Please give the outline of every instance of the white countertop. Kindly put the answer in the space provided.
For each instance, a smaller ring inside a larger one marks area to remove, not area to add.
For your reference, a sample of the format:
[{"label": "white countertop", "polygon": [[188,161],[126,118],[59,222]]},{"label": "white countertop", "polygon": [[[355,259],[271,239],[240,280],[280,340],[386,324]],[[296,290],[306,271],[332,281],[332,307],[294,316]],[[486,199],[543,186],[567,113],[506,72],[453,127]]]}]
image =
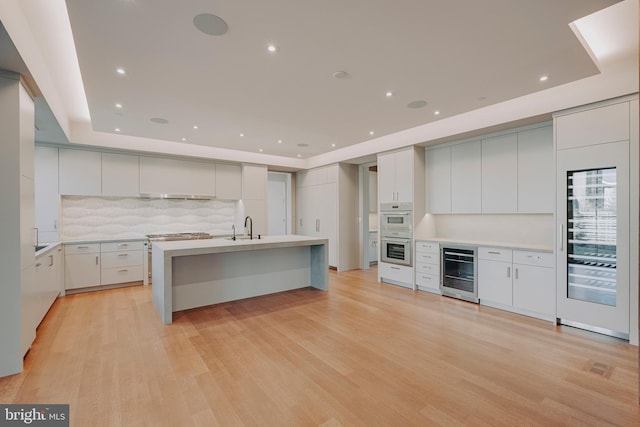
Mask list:
[{"label": "white countertop", "polygon": [[93,239],[71,240],[63,240],[62,243],[65,244],[79,244],[102,243],[121,242],[140,241],[144,241],[148,240],[145,235],[141,235],[138,237],[133,237],[115,238]]},{"label": "white countertop", "polygon": [[539,245],[523,243],[498,242],[494,241],[469,240],[436,237],[423,239],[415,239],[417,240],[434,242],[443,243],[460,244],[478,246],[498,247],[522,250],[553,252],[555,247],[548,245]]},{"label": "white countertop", "polygon": [[280,235],[278,236],[263,236],[259,240],[256,236],[252,240],[240,236],[234,241],[227,238],[220,238],[197,240],[165,241],[153,242],[153,251],[157,248],[162,251],[167,255],[192,255],[212,253],[244,251],[296,246],[304,246],[324,244],[329,244],[327,239],[296,235]]}]

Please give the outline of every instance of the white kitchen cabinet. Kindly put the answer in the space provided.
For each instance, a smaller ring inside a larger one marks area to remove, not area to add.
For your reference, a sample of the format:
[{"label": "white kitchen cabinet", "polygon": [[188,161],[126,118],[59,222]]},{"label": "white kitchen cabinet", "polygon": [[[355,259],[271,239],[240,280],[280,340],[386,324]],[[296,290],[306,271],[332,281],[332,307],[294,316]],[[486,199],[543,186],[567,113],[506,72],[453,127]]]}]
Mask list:
[{"label": "white kitchen cabinet", "polygon": [[59,148],[59,191],[61,195],[91,195],[98,196],[102,194],[101,187],[102,174],[101,171],[102,166],[101,153],[97,151],[90,151]]},{"label": "white kitchen cabinet", "polygon": [[148,255],[144,252],[145,247],[143,241],[127,242],[115,242],[101,243],[100,247],[101,263],[101,285],[108,285],[140,281],[144,280],[143,261],[144,255]]},{"label": "white kitchen cabinet", "polygon": [[555,176],[553,148],[553,126],[545,126],[538,128],[522,131],[517,134],[518,159],[517,172],[518,196],[517,209],[518,213],[554,213]]},{"label": "white kitchen cabinet", "polygon": [[513,303],[514,307],[534,313],[550,320],[555,320],[556,308],[556,286],[554,264],[554,256],[550,253],[544,253],[524,251],[514,251],[513,256],[514,279],[513,282]]},{"label": "white kitchen cabinet", "polygon": [[452,213],[481,213],[481,207],[481,141],[474,141],[451,146],[451,195]]},{"label": "white kitchen cabinet", "polygon": [[435,148],[426,150],[427,180],[427,187],[428,191],[427,202],[428,203],[427,212],[437,214],[451,213],[451,146]]},{"label": "white kitchen cabinet", "polygon": [[266,166],[262,165],[242,165],[242,199],[267,199],[268,174],[268,170]]},{"label": "white kitchen cabinet", "polygon": [[481,213],[516,213],[518,209],[518,141],[517,132],[484,139],[481,142]]},{"label": "white kitchen cabinet", "polygon": [[222,164],[216,164],[215,171],[216,175],[215,184],[215,194],[217,199],[224,200],[240,200],[242,197],[242,169],[240,165]]},{"label": "white kitchen cabinet", "polygon": [[378,198],[380,203],[401,202],[413,202],[414,180],[414,150],[412,148],[406,150],[383,154],[379,154],[377,162],[378,170]]},{"label": "white kitchen cabinet", "polygon": [[59,222],[59,201],[60,203],[58,184],[58,148],[45,146],[35,146],[35,175],[34,179],[35,191],[35,216],[39,242],[55,242],[59,240],[58,226]]},{"label": "white kitchen cabinet", "polygon": [[409,288],[413,288],[414,273],[414,269],[411,267],[394,264],[383,262],[378,263],[379,276],[385,280],[382,281]]},{"label": "white kitchen cabinet", "polygon": [[34,318],[35,321],[34,328],[38,326],[56,299],[64,289],[62,281],[63,267],[63,258],[62,245],[57,246],[36,257],[35,272],[35,288],[37,295],[37,311]]},{"label": "white kitchen cabinet", "polygon": [[369,180],[369,212],[378,212],[378,176],[377,172],[370,171],[368,172]]},{"label": "white kitchen cabinet", "polygon": [[576,114],[564,114],[555,118],[554,128],[555,126],[557,149],[559,150],[627,140],[630,138],[630,119],[628,103],[622,102],[609,105],[603,105],[588,109],[582,109]]},{"label": "white kitchen cabinet", "polygon": [[102,153],[102,196],[123,196],[138,197],[140,192],[139,187],[139,156],[108,153]]},{"label": "white kitchen cabinet", "polygon": [[480,247],[478,250],[478,297],[483,305],[489,302],[500,304],[506,306],[512,306],[513,302],[513,282],[512,249],[498,248]]},{"label": "white kitchen cabinet", "polygon": [[65,289],[74,289],[98,286],[101,284],[100,275],[101,270],[100,261],[100,244],[83,244],[65,245]]},{"label": "white kitchen cabinet", "polygon": [[415,245],[415,283],[417,289],[434,293],[440,294],[440,247],[438,242],[433,242],[420,240],[416,240]]},{"label": "white kitchen cabinet", "polygon": [[215,197],[215,164],[205,162],[186,160],[170,159],[140,156],[140,193],[153,195],[166,194],[175,195]]}]

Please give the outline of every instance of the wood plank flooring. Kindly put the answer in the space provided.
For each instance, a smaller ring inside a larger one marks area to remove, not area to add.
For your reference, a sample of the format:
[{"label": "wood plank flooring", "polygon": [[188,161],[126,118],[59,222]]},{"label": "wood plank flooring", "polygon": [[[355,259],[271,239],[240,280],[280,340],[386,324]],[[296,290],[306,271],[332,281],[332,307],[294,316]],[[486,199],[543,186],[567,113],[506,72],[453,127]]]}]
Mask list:
[{"label": "wood plank flooring", "polygon": [[330,273],[330,291],[300,290],[177,313],[173,325],[162,325],[152,306],[150,287],[134,287],[60,297],[39,329],[22,374],[0,379],[0,403],[69,403],[73,426],[395,426],[456,425],[509,426],[598,425],[635,426],[640,424],[638,400],[638,349],[623,341],[447,298],[376,282],[376,270]]}]

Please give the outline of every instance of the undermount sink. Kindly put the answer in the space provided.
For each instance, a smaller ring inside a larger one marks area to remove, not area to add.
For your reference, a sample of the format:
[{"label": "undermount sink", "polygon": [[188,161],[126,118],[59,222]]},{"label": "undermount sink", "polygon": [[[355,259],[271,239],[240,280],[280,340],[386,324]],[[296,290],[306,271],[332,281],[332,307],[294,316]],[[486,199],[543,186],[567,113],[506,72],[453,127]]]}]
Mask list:
[{"label": "undermount sink", "polygon": [[35,250],[36,252],[45,248],[49,246],[50,245],[37,245],[39,246],[35,246]]}]

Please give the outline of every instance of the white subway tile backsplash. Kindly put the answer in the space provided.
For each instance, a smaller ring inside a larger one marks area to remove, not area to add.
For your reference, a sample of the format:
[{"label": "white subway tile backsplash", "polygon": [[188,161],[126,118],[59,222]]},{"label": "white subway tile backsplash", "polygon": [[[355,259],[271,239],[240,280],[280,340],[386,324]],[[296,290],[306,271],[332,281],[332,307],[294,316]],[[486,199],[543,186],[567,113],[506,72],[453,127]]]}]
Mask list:
[{"label": "white subway tile backsplash", "polygon": [[116,197],[63,196],[62,201],[62,213],[61,236],[62,240],[81,240],[131,238],[154,233],[189,232],[206,232],[216,235],[230,234],[232,225],[235,221],[238,202],[221,200],[193,200],[147,199]]}]

